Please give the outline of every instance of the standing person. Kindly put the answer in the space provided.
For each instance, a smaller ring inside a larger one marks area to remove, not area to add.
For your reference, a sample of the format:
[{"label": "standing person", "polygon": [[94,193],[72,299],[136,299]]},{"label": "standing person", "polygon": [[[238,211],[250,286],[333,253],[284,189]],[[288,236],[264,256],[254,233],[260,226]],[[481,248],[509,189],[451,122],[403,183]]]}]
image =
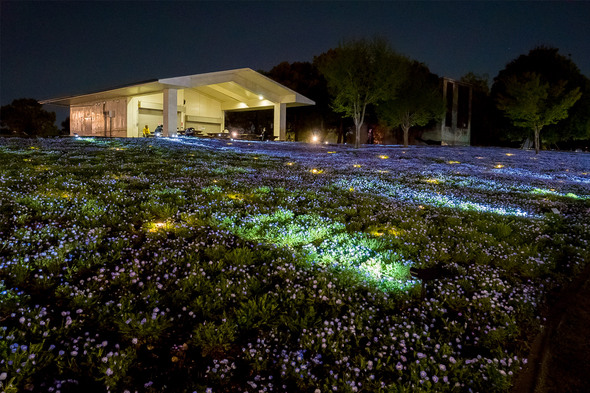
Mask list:
[{"label": "standing person", "polygon": [[146,126],[143,129],[143,137],[149,137],[150,133],[150,131],[148,125],[144,125]]},{"label": "standing person", "polygon": [[373,131],[371,127],[368,131],[367,145],[368,144],[373,144],[374,139],[373,138]]}]

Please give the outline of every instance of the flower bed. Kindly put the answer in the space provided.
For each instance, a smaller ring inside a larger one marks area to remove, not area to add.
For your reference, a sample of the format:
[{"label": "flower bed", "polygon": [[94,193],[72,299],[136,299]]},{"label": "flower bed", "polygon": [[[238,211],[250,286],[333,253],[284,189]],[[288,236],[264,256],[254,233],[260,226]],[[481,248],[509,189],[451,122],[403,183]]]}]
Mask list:
[{"label": "flower bed", "polygon": [[[541,309],[548,295],[575,276],[590,259],[590,156],[584,154],[473,148],[373,146],[357,150],[344,146],[186,138],[149,140],[74,138],[70,139],[0,140],[0,382],[4,391],[221,392],[322,392],[507,391],[527,357],[528,341],[542,327]],[[410,275],[410,268],[445,273],[417,279]]]}]

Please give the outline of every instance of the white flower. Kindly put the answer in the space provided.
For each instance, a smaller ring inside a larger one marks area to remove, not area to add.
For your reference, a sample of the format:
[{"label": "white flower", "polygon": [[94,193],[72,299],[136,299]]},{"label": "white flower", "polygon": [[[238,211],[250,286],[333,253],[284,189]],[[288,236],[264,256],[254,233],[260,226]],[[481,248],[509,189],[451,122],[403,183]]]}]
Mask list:
[{"label": "white flower", "polygon": [[0,381],[6,380],[7,378],[7,374],[8,373],[4,372],[0,374]]}]

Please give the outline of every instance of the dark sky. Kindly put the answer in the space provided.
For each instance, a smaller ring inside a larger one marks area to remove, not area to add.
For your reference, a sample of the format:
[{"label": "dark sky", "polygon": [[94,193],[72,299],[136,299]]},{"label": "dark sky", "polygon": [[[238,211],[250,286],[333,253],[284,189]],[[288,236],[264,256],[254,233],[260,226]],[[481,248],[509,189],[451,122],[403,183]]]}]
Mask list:
[{"label": "dark sky", "polygon": [[257,70],[268,70],[282,61],[312,61],[314,56],[338,45],[341,40],[379,35],[385,37],[398,52],[425,63],[437,75],[458,78],[470,71],[480,74],[488,73],[490,80],[510,61],[539,45],[553,46],[572,59],[586,76],[590,76],[590,2],[559,1],[555,2],[464,2],[332,1],[328,2],[302,1],[214,2],[192,1],[87,1],[81,2],[59,1],[1,1],[0,70],[0,98],[2,106],[22,97],[45,99],[88,92],[144,80],[247,67]]}]

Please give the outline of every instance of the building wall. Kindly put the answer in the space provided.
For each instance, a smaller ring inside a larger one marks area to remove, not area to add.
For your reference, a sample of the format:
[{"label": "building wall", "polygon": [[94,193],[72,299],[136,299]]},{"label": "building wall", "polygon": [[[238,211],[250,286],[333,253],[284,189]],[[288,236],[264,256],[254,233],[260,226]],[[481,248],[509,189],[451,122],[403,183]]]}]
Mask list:
[{"label": "building wall", "polygon": [[[147,124],[152,133],[157,126],[163,124],[163,93],[158,93],[106,101],[94,102],[70,107],[70,135],[113,137],[141,137],[143,128]],[[178,90],[178,128],[192,127],[205,133],[209,132],[216,133],[222,130],[224,113],[219,102],[194,90]]]},{"label": "building wall", "polygon": [[186,89],[184,92],[184,97],[183,102],[185,106],[184,120],[185,128],[192,127],[204,133],[216,133],[222,131],[224,111],[221,108],[221,103],[211,98],[201,94],[194,90]]},{"label": "building wall", "polygon": [[472,89],[470,85],[464,84],[444,77],[443,82],[443,93],[446,98],[447,106],[447,111],[441,125],[441,144],[446,145],[455,145],[466,146],[470,145],[471,117],[471,99]]},{"label": "building wall", "polygon": [[112,100],[90,103],[83,105],[70,107],[70,135],[112,137],[123,137],[127,136],[127,100],[124,98]]},{"label": "building wall", "polygon": [[470,145],[471,135],[471,112],[472,90],[471,85],[455,81],[448,78],[442,78],[442,92],[446,102],[446,112],[435,128],[429,130],[425,130],[419,138],[420,141],[427,143],[432,143],[444,145],[449,145],[466,146]]}]

